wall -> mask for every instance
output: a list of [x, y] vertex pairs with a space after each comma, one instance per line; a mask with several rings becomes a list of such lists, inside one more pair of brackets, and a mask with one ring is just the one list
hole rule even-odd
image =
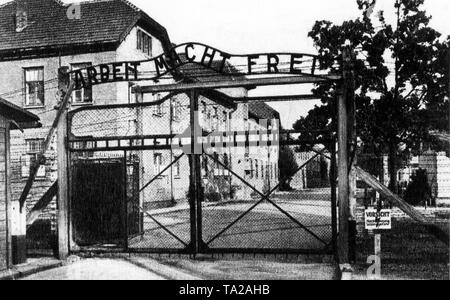
[[[231, 160], [232, 170], [238, 175], [249, 183], [257, 190], [264, 193], [278, 184], [279, 178], [279, 169], [278, 165], [279, 155], [279, 146], [271, 147], [250, 147], [248, 150], [242, 147], [231, 149]], [[248, 104], [239, 104], [236, 111], [233, 112], [230, 130], [234, 132], [241, 132], [244, 130], [259, 131], [268, 129], [260, 125], [257, 121], [249, 119], [249, 113]], [[257, 195], [253, 189], [242, 183], [242, 181], [236, 177], [232, 175], [232, 184], [239, 187], [237, 193], [238, 200], [248, 200]], [[225, 89], [221, 91], [232, 97], [244, 97], [248, 96], [247, 90], [242, 89]], [[255, 168], [258, 161], [258, 172]]]
[[[116, 51], [104, 52], [38, 59], [33, 59], [5, 62], [0, 62], [0, 95], [5, 99], [21, 107], [25, 107], [24, 86], [24, 68], [35, 67], [44, 67], [45, 93], [45, 106], [36, 108], [26, 108], [39, 116], [44, 127], [37, 129], [28, 129], [23, 133], [13, 133], [11, 138], [12, 200], [18, 200], [20, 196], [27, 179], [22, 177], [21, 166], [21, 158], [26, 152], [26, 139], [45, 139], [56, 115], [55, 107], [60, 98], [58, 94], [58, 67], [79, 63], [89, 63], [93, 65], [126, 60], [141, 60], [149, 58], [136, 49], [136, 27], [130, 34]], [[57, 178], [56, 151], [56, 143], [54, 139], [50, 150], [46, 153], [45, 178], [38, 178], [34, 184], [27, 202], [27, 210], [30, 210], [54, 182]], [[125, 103], [129, 101], [128, 83], [112, 83], [93, 86], [93, 104], [98, 105]], [[54, 200], [43, 214], [42, 219], [55, 219], [56, 202]], [[154, 38], [154, 54], [162, 54], [162, 44]], [[72, 110], [84, 105], [92, 104], [72, 105]]]
[[427, 171], [428, 179], [430, 185], [432, 189], [433, 194], [436, 199], [436, 205], [450, 205], [450, 158], [446, 156], [446, 152], [438, 153], [434, 152], [436, 151], [426, 151], [423, 155], [419, 156], [419, 168], [425, 169]]
[[[56, 115], [55, 107], [59, 98], [57, 91], [58, 83], [57, 79], [59, 66], [68, 66], [72, 63], [90, 62], [96, 64], [107, 62], [114, 60], [115, 52], [109, 52], [107, 53], [85, 54], [81, 55], [36, 59], [8, 62], [0, 62], [0, 94], [6, 94], [2, 97], [21, 107], [25, 107], [23, 90], [24, 76], [24, 68], [35, 67], [44, 67], [45, 95], [45, 105], [41, 107], [31, 108], [26, 108], [31, 112], [39, 116], [44, 127], [37, 129], [31, 129], [25, 130], [25, 133], [17, 132], [12, 133], [11, 136], [12, 200], [18, 201], [27, 179], [22, 177], [21, 159], [26, 152], [26, 139], [44, 139], [48, 132]], [[29, 211], [54, 182], [57, 178], [56, 155], [56, 145], [54, 140], [50, 150], [46, 153], [47, 161], [45, 167], [45, 177], [39, 178], [34, 184], [27, 202], [27, 208]], [[105, 85], [93, 87], [93, 96], [95, 104], [105, 104], [114, 99], [115, 88], [113, 84]], [[53, 212], [56, 207], [55, 200], [48, 209], [44, 213], [43, 218], [54, 218]]]
[[[152, 57], [158, 56], [164, 53], [163, 47], [161, 42], [153, 36], [141, 28], [140, 27], [136, 27], [131, 30], [129, 35], [125, 38], [121, 45], [117, 48], [116, 54], [115, 61], [130, 61], [128, 60], [136, 61], [147, 60], [151, 58], [151, 56], [149, 56], [143, 52], [137, 49], [137, 33], [138, 29], [144, 32], [152, 38]], [[116, 95], [120, 102], [125, 103], [129, 98], [134, 103], [134, 95], [129, 95], [129, 82], [116, 83], [117, 92]], [[141, 85], [147, 85], [156, 84], [153, 82], [137, 82], [134, 84]], [[171, 83], [174, 81], [168, 81], [167, 83]]]
[[[330, 185], [330, 181], [329, 176], [330, 172], [331, 164], [330, 160], [322, 156], [318, 156], [307, 164], [303, 169], [296, 173], [291, 182], [291, 187], [298, 190], [307, 189], [315, 189], [329, 187]], [[295, 155], [297, 163], [299, 167], [303, 165], [312, 158], [317, 155], [315, 152], [295, 152], [295, 147], [291, 147], [291, 148]]]
[[6, 171], [7, 166], [6, 161], [7, 157], [6, 156], [7, 147], [6, 138], [7, 138], [6, 131], [6, 123], [3, 117], [0, 114], [0, 271], [7, 268], [7, 254], [8, 256], [7, 245], [8, 236], [7, 229], [7, 213], [6, 211], [7, 207], [6, 203], [7, 199], [7, 194]]

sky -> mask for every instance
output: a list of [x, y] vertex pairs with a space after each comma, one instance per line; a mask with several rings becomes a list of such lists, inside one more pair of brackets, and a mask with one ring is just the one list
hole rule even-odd
[[[261, 52], [295, 52], [316, 54], [312, 41], [307, 36], [316, 20], [328, 20], [338, 24], [346, 20], [355, 18], [360, 15], [355, 0], [225, 0], [128, 0], [140, 8], [166, 28], [172, 42], [177, 44], [185, 42], [199, 42], [207, 44], [229, 53], [238, 54], [245, 54]], [[450, 0], [425, 0], [425, 10], [433, 17], [430, 25], [446, 36], [450, 34]], [[310, 101], [299, 104], [288, 103], [273, 105], [281, 112], [283, 125], [288, 128], [301, 116], [311, 109], [318, 102]], [[301, 94], [310, 92], [311, 86], [302, 87], [262, 88], [252, 92], [252, 96], [259, 95], [286, 94]], [[378, 0], [374, 11], [385, 10], [387, 19], [393, 23], [395, 19], [393, 4], [396, 0]], [[8, 1], [0, 0], [0, 4]], [[77, 1], [63, 1], [68, 3]]]
[[[148, 0], [131, 0], [132, 3], [146, 11], [150, 16], [167, 28], [172, 42], [177, 43], [192, 41], [205, 43], [229, 53], [238, 54], [243, 54], [263, 52], [295, 52], [317, 54], [314, 45], [308, 35], [316, 20], [328, 20], [339, 24], [346, 20], [357, 18], [360, 14], [355, 0], [229, 0], [225, 1], [211, 0], [166, 0], [162, 1]], [[450, 35], [450, 0], [425, 0], [425, 8], [433, 18], [430, 25], [445, 35]], [[293, 124], [300, 116], [304, 115], [318, 103], [317, 101], [308, 101], [304, 102], [270, 104], [281, 113], [281, 120], [285, 128], [291, 128]], [[303, 85], [294, 87], [272, 87], [260, 88], [252, 92], [252, 96], [278, 94], [276, 95], [309, 93], [312, 87]], [[394, 23], [395, 17], [393, 4], [396, 0], [378, 0], [374, 11], [385, 10], [386, 17]]]

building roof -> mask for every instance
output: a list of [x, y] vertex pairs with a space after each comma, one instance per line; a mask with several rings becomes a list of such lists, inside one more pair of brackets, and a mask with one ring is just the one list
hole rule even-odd
[[[214, 71], [219, 69], [222, 63], [221, 61], [213, 61], [210, 69], [202, 65], [194, 63], [188, 63], [181, 66], [178, 70], [184, 79], [199, 82], [203, 82], [232, 81], [237, 81], [245, 79], [245, 75], [239, 72], [233, 65], [228, 62], [226, 63], [224, 73], [220, 73]], [[249, 114], [251, 118], [271, 120], [280, 118], [279, 112], [263, 102], [249, 102]], [[216, 100], [220, 94], [222, 94], [222, 99], [227, 98], [229, 103], [233, 98], [227, 96], [217, 91], [214, 91], [214, 93], [209, 95], [215, 98], [211, 100]], [[178, 54], [183, 63], [186, 63], [186, 57], [182, 54]]]
[[251, 118], [262, 119], [270, 120], [275, 119], [280, 119], [280, 115], [278, 111], [277, 111], [267, 104], [263, 102], [249, 102], [249, 114]]
[[444, 142], [450, 142], [450, 133], [444, 132], [438, 132], [434, 131], [429, 133], [431, 134], [429, 135], [433, 136], [438, 139]]
[[[27, 111], [22, 108], [11, 103], [1, 98], [0, 99], [0, 114], [9, 119], [14, 121], [19, 124], [29, 124], [25, 127], [40, 127], [39, 121], [40, 121], [39, 117]], [[13, 125], [13, 129], [18, 129], [17, 125]]]
[[219, 70], [223, 62], [215, 60], [211, 63], [211, 69], [201, 64], [195, 63], [189, 63], [187, 59], [185, 54], [178, 54], [179, 57], [183, 63], [183, 65], [177, 69], [185, 79], [191, 79], [197, 82], [207, 82], [230, 81], [237, 81], [243, 79], [245, 79], [245, 75], [241, 73], [230, 63], [226, 62], [223, 73], [219, 73], [219, 72], [215, 70]]
[[16, 32], [15, 21], [15, 16], [18, 4], [17, 0], [0, 6], [0, 54], [4, 56], [12, 52], [17, 56], [22, 56], [39, 51], [47, 54], [53, 50], [57, 53], [67, 54], [64, 50], [68, 51], [77, 49], [87, 51], [91, 48], [108, 49], [116, 49], [137, 24], [162, 41], [165, 50], [170, 49], [171, 45], [166, 29], [141, 10], [125, 0], [109, 0], [81, 2], [81, 18], [72, 20], [67, 17], [67, 11], [70, 5], [57, 0], [26, 0], [26, 9], [28, 16], [28, 26], [21, 32]]

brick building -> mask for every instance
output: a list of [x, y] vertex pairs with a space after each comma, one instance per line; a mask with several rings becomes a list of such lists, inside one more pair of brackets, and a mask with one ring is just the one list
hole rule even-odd
[[12, 212], [11, 205], [9, 172], [10, 174], [10, 165], [9, 161], [10, 155], [10, 143], [9, 139], [10, 135], [10, 130], [15, 130], [20, 128], [17, 126], [24, 127], [37, 126], [39, 119], [38, 117], [0, 98], [0, 271], [5, 269], [11, 265], [11, 220], [10, 216]]

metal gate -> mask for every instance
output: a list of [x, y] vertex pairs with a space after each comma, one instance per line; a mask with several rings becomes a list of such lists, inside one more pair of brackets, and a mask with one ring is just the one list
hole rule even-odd
[[125, 243], [127, 226], [126, 227], [125, 188], [125, 171], [123, 159], [79, 159], [72, 165], [72, 186], [71, 209], [73, 221], [74, 241], [81, 246], [91, 246], [106, 245], [119, 247]]
[[[116, 180], [87, 180], [95, 176], [108, 176], [98, 172], [89, 174], [80, 181], [77, 176], [85, 176], [72, 172], [70, 180], [72, 237], [76, 236], [78, 217], [74, 208], [82, 206], [83, 197], [98, 200], [98, 204], [109, 203], [104, 198], [123, 203], [120, 222], [116, 226], [123, 226], [123, 243], [112, 241], [121, 251], [159, 253], [333, 253], [336, 241], [336, 167], [335, 142], [331, 140], [300, 142], [296, 132], [281, 130], [277, 119], [252, 121], [248, 117], [248, 103], [238, 104], [222, 99], [216, 100], [210, 90], [195, 91], [163, 92], [153, 101], [144, 101], [132, 104], [82, 107], [69, 113], [68, 136], [69, 160], [71, 167], [80, 170], [77, 166], [92, 165], [99, 161], [109, 164], [120, 161], [123, 170]], [[89, 243], [88, 250], [111, 250], [111, 241], [99, 236]], [[287, 176], [281, 164], [284, 151], [294, 155], [296, 163]], [[115, 196], [94, 192], [100, 190], [111, 191], [111, 184], [122, 184]], [[97, 183], [95, 191], [79, 185]], [[291, 188], [283, 186], [289, 181]], [[102, 209], [91, 205], [89, 209]], [[85, 194], [80, 198], [80, 190]], [[87, 246], [79, 243], [77, 247]]]
[[[296, 186], [289, 189], [282, 189], [282, 185], [285, 179], [280, 173], [275, 164], [257, 159], [255, 155], [248, 154], [244, 165], [237, 159], [231, 159], [226, 156], [210, 154], [204, 154], [203, 159], [216, 166], [218, 170], [212, 181], [204, 184], [203, 188], [206, 192], [202, 206], [203, 233], [203, 252], [217, 253], [333, 253], [335, 238], [336, 215], [333, 209], [336, 199], [335, 192], [335, 184], [330, 176], [333, 170], [331, 159], [325, 153], [325, 149], [313, 147], [311, 151], [302, 153], [304, 160], [298, 165], [292, 177]], [[217, 192], [224, 193], [221, 201], [216, 202]], [[223, 181], [227, 180], [228, 184], [223, 190]], [[217, 189], [210, 186], [222, 185]], [[281, 148], [289, 146], [281, 144]]]

